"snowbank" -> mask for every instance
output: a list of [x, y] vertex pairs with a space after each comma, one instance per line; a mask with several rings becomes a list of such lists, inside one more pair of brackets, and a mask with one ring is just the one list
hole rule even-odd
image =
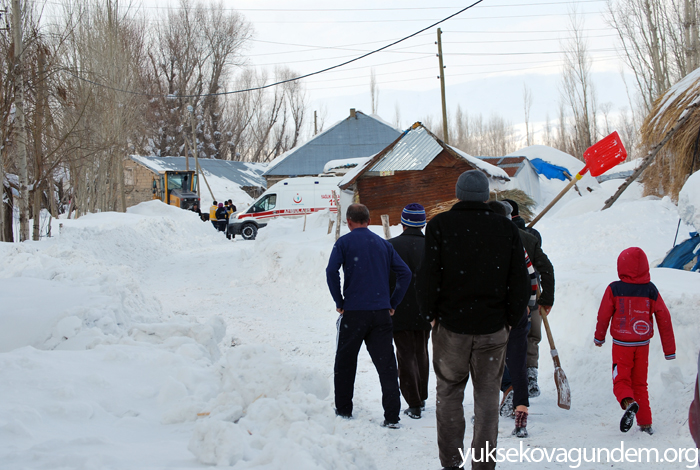
[[700, 230], [700, 170], [689, 177], [679, 194], [678, 207], [679, 215], [685, 223], [693, 226], [696, 232]]

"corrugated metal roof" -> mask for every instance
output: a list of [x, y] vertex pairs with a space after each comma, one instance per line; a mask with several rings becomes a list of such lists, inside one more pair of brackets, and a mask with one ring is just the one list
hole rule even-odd
[[[266, 181], [262, 175], [265, 168], [263, 164], [244, 162], [230, 161], [215, 159], [201, 158], [197, 160], [202, 170], [215, 176], [225, 178], [241, 186], [249, 186], [266, 187]], [[133, 160], [142, 164], [155, 172], [168, 171], [184, 171], [186, 167], [185, 157], [162, 157], [140, 156], [130, 156]], [[190, 158], [189, 164], [190, 170], [195, 170], [195, 163], [193, 158]]]
[[375, 154], [385, 148], [402, 134], [399, 131], [388, 125], [372, 117], [357, 111], [356, 118], [350, 117], [342, 121], [298, 148], [289, 152], [287, 156], [278, 163], [267, 170], [264, 175], [268, 176], [305, 175], [314, 175], [322, 173], [326, 163], [333, 160], [367, 157]]
[[422, 126], [409, 131], [397, 142], [395, 146], [384, 155], [369, 171], [401, 171], [422, 170], [444, 149]]

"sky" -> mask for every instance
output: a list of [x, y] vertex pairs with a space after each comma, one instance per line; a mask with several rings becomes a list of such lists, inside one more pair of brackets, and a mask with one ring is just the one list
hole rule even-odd
[[[562, 43], [570, 38], [570, 14], [576, 10], [588, 43], [599, 104], [610, 103], [613, 114], [629, 107], [628, 94], [620, 72], [624, 65], [615, 49], [616, 34], [603, 17], [607, 7], [605, 0], [484, 0], [472, 8], [399, 44], [342, 67], [304, 79], [311, 112], [316, 111], [327, 126], [349, 115], [349, 107], [371, 113], [370, 76], [374, 70], [378, 89], [377, 113], [386, 121], [403, 128], [430, 115], [437, 124], [441, 112], [437, 50], [437, 27], [441, 27], [448, 111], [454, 112], [459, 104], [462, 111], [487, 116], [497, 113], [516, 124], [523, 122], [523, 86], [530, 88], [533, 98], [532, 121], [543, 122], [548, 114], [552, 120], [557, 115], [562, 58]], [[245, 54], [249, 65], [272, 72], [275, 66], [285, 65], [301, 76], [337, 65], [409, 36], [469, 6], [470, 2], [439, 0], [433, 4], [413, 0], [380, 2], [365, 0], [346, 2], [311, 0], [223, 0], [224, 7], [237, 10], [253, 25], [254, 35]], [[168, 8], [177, 8], [179, 2], [171, 0], [143, 0], [144, 13], [155, 18], [165, 14]], [[627, 83], [631, 88], [632, 82], [628, 74]]]

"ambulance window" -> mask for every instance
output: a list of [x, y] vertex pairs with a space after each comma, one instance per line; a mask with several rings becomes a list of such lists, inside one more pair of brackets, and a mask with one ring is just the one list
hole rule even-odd
[[276, 194], [269, 194], [258, 201], [253, 207], [253, 212], [263, 212], [271, 210], [275, 208], [276, 204]]

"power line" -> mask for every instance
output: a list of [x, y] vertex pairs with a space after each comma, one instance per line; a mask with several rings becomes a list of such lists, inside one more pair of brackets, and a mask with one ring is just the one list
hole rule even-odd
[[[406, 11], [445, 10], [455, 8], [451, 6], [434, 6], [432, 7], [394, 7], [372, 8], [334, 8], [308, 9], [274, 8], [221, 8], [222, 11], [259, 12], [352, 12], [375, 11]], [[602, 3], [607, 0], [571, 0], [571, 1], [504, 4], [491, 4], [481, 5], [480, 8], [526, 7], [535, 6], [560, 5], [591, 3]], [[161, 10], [181, 10], [187, 7], [172, 6], [170, 5], [164, 6], [145, 6], [141, 5], [137, 8]], [[48, 1], [44, 3], [55, 5], [63, 5], [59, 2]], [[128, 8], [134, 8], [127, 5], [119, 7]]]
[[[184, 95], [176, 96], [179, 98], [187, 98], [228, 95], [265, 89], [323, 73], [343, 66], [359, 60], [384, 50], [406, 40], [416, 36], [474, 7], [485, 0], [478, 0], [470, 5], [410, 35], [380, 48], [339, 64], [314, 72], [296, 77], [257, 87], [233, 91], [204, 94]], [[65, 72], [83, 81], [108, 89], [129, 94], [154, 97], [164, 95], [158, 94], [153, 94], [123, 90], [86, 79], [77, 75], [70, 70], [64, 69]]]
[[[451, 77], [478, 75], [497, 74], [512, 72], [517, 72], [545, 68], [552, 68], [556, 65], [543, 65], [539, 66], [533, 66], [522, 68], [511, 69], [474, 72], [470, 72], [458, 74], [450, 74]], [[368, 83], [358, 83], [339, 86], [325, 87], [313, 87], [307, 88], [308, 91], [312, 91], [336, 89], [342, 89], [362, 87], [366, 87]], [[378, 85], [386, 85], [411, 81], [428, 80], [434, 80], [435, 75], [434, 74], [430, 76], [386, 81], [378, 83]], [[617, 60], [618, 56], [606, 56], [608, 57], [593, 58], [597, 62], [604, 62], [612, 60]], [[314, 82], [318, 84], [323, 82]]]
[[[545, 14], [519, 15], [487, 16], [483, 16], [466, 18], [458, 18], [457, 21], [472, 21], [488, 19], [533, 18], [549, 17], [568, 16], [570, 13], [543, 13]], [[333, 24], [342, 23], [361, 23], [365, 24], [383, 23], [400, 23], [425, 21], [425, 19], [418, 18], [416, 19], [389, 19], [367, 20], [334, 20]], [[328, 24], [328, 20], [308, 21], [283, 20], [281, 21], [256, 21], [255, 24]], [[600, 15], [602, 12], [579, 12], [578, 15]], [[434, 19], [427, 21], [435, 21]]]

